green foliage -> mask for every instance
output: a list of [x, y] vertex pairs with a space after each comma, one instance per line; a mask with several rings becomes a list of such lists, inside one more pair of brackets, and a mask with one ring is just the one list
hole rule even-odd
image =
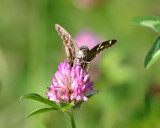
[[46, 112], [53, 111], [54, 110], [58, 110], [58, 109], [51, 107], [53, 108], [44, 108], [38, 109], [30, 113], [27, 117], [30, 117], [34, 115], [39, 114]]
[[151, 28], [157, 32], [160, 32], [160, 18], [159, 17], [147, 16], [143, 16], [141, 17], [137, 17], [132, 19], [133, 22], [137, 24], [145, 26]]
[[149, 67], [160, 58], [160, 36], [159, 36], [154, 43], [148, 53], [145, 59], [144, 65], [146, 69], [147, 68]]
[[32, 99], [38, 101], [39, 101], [46, 104], [51, 106], [56, 109], [60, 109], [60, 108], [56, 103], [45, 98], [35, 93], [31, 93], [33, 94], [27, 94], [21, 97], [20, 99]]
[[[160, 33], [160, 19], [159, 17], [147, 16], [143, 16], [141, 17], [137, 17], [131, 20], [134, 22], [134, 23], [145, 26], [151, 28], [157, 32]], [[148, 68], [155, 62], [160, 58], [160, 37], [158, 37], [152, 46], [147, 55], [145, 59], [144, 64], [145, 68]]]
[[69, 104], [61, 102], [59, 103], [62, 109], [61, 110], [63, 111], [68, 109], [74, 106], [74, 101], [70, 103]]
[[59, 110], [66, 113], [66, 114], [70, 115], [69, 111], [68, 113], [68, 109], [69, 109], [74, 106], [74, 101], [68, 104], [66, 103], [61, 102], [57, 103], [60, 104], [58, 105], [55, 103], [57, 102], [51, 101], [35, 93], [30, 93], [32, 94], [27, 94], [23, 96], [22, 95], [20, 99], [30, 99], [38, 101], [46, 104], [52, 107], [50, 108], [42, 108], [34, 111], [30, 114], [29, 115], [28, 117], [38, 114], [54, 110]]

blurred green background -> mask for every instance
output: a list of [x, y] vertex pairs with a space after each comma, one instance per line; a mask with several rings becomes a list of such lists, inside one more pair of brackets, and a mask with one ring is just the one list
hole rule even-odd
[[96, 95], [82, 105], [80, 110], [75, 114], [75, 121], [78, 128], [160, 128], [160, 74], [159, 61], [146, 70], [143, 65], [144, 59], [153, 42], [157, 38], [158, 34], [151, 30], [131, 23], [131, 19], [138, 16], [160, 16], [160, 0], [71, 0], [0, 0], [0, 128], [71, 128], [70, 119], [62, 113], [56, 111], [35, 116], [30, 118], [26, 118], [29, 113], [34, 110], [46, 106], [35, 101], [25, 100], [19, 101], [19, 97], [25, 94], [34, 92], [46, 97], [47, 88], [51, 85], [52, 78], [57, 69], [59, 63], [66, 59], [63, 43], [54, 28], [56, 23], [64, 27], [72, 36], [76, 36], [81, 30], [87, 28], [97, 34], [102, 36], [104, 40], [117, 39], [118, 43], [113, 47], [104, 51], [98, 65], [98, 78], [92, 79], [95, 83], [95, 90], [99, 90], [99, 94]]

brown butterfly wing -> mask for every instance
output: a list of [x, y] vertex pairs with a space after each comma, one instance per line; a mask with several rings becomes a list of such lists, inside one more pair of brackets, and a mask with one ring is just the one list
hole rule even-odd
[[61, 37], [61, 38], [63, 41], [65, 48], [67, 56], [68, 62], [71, 68], [73, 65], [73, 63], [76, 56], [76, 53], [79, 49], [76, 43], [72, 37], [64, 28], [57, 24], [55, 24], [55, 28], [58, 33]]
[[97, 45], [93, 48], [87, 53], [87, 61], [89, 62], [95, 58], [96, 56], [97, 55], [102, 51], [105, 49], [106, 49], [113, 46], [117, 41], [118, 40], [108, 40], [110, 41], [106, 41], [102, 43]]

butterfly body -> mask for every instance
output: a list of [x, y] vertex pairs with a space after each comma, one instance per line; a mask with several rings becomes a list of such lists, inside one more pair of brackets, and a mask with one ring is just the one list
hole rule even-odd
[[81, 67], [85, 68], [86, 66], [89, 62], [87, 62], [87, 57], [89, 50], [87, 46], [81, 46], [77, 52], [76, 51], [76, 56], [74, 60], [74, 66], [76, 64], [81, 66]]
[[71, 36], [65, 29], [60, 26], [61, 25], [56, 24], [55, 27], [56, 30], [61, 37], [63, 41], [65, 48], [67, 56], [68, 62], [70, 66], [71, 67], [76, 64], [81, 66], [84, 70], [89, 63], [90, 65], [90, 63], [96, 56], [97, 55], [102, 51], [107, 48], [111, 47], [112, 46], [116, 43], [116, 40], [111, 40], [103, 42], [97, 45], [93, 48], [90, 51], [87, 46], [81, 46], [80, 49], [74, 40]]

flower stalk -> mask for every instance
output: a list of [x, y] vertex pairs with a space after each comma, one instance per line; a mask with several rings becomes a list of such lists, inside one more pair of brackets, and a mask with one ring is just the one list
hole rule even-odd
[[76, 127], [73, 114], [71, 116], [71, 122], [72, 128], [76, 128]]

